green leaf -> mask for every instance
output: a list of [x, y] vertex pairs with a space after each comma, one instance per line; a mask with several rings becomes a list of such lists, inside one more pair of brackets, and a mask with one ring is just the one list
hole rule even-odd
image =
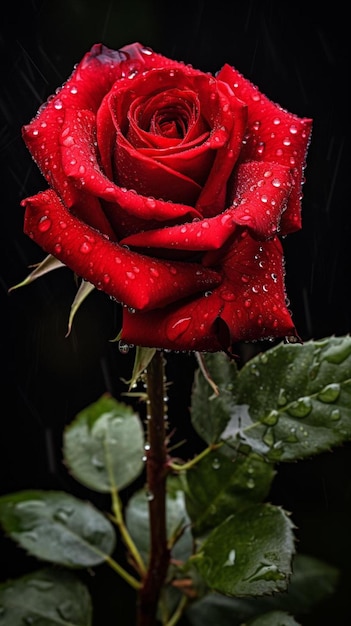
[[186, 473], [186, 506], [193, 524], [193, 531], [195, 535], [199, 535], [223, 522], [230, 514], [242, 510], [255, 503], [262, 502], [268, 494], [275, 472], [272, 464], [265, 462], [262, 457], [254, 453], [246, 455], [239, 453], [234, 461], [214, 450]]
[[[167, 535], [168, 539], [178, 535], [182, 531], [181, 535], [175, 544], [172, 550], [172, 557], [177, 560], [182, 561], [186, 561], [192, 553], [193, 549], [193, 540], [190, 529], [190, 521], [185, 506], [184, 492], [180, 489], [175, 488], [171, 476], [168, 481], [166, 499], [166, 515]], [[150, 532], [149, 509], [149, 500], [153, 496], [144, 490], [138, 490], [130, 499], [127, 505], [125, 513], [127, 527], [135, 543], [145, 562], [148, 562], [149, 554], [149, 536]]]
[[230, 361], [227, 356], [219, 352], [217, 353], [210, 353], [205, 356], [203, 360], [208, 371], [208, 374], [215, 383], [219, 391], [219, 395], [214, 394], [212, 388], [200, 370], [196, 370], [192, 392], [191, 413], [191, 417], [193, 425], [198, 434], [209, 444], [218, 442], [222, 432], [226, 426], [233, 407], [235, 406], [235, 398], [236, 382], [238, 373], [236, 365], [234, 361]]
[[18, 288], [28, 285], [38, 278], [46, 274], [51, 271], [63, 267], [67, 267], [63, 263], [51, 255], [47, 255], [40, 263], [35, 266], [35, 268], [24, 280], [10, 288], [9, 291], [10, 292]]
[[315, 558], [306, 555], [296, 554], [293, 559], [292, 573], [289, 585], [286, 591], [270, 596], [250, 598], [229, 598], [217, 593], [210, 593], [200, 600], [196, 602], [187, 610], [186, 614], [191, 626], [212, 626], [217, 623], [223, 626], [242, 626], [243, 622], [255, 616], [261, 615], [270, 611], [283, 611], [296, 614], [308, 613], [312, 611], [314, 606], [334, 592], [339, 578], [339, 573], [337, 569]]
[[[218, 431], [224, 420], [223, 402], [218, 398], [202, 398], [202, 412], [214, 420], [218, 410], [216, 434], [217, 440], [221, 439], [228, 444], [221, 450], [232, 456], [231, 447], [237, 448], [239, 442], [243, 442], [272, 462], [279, 461], [291, 461], [311, 456], [351, 439], [351, 339], [349, 335], [341, 337], [332, 337], [303, 344], [280, 344], [271, 349], [256, 356], [243, 367], [236, 380], [233, 402], [226, 400], [227, 422], [219, 436]], [[206, 431], [206, 440], [209, 444], [214, 439]], [[194, 415], [194, 425], [198, 430], [198, 419]]]
[[130, 407], [105, 394], [97, 401], [80, 412], [69, 426], [65, 429], [63, 439], [63, 450], [65, 462], [74, 478], [84, 485], [98, 492], [109, 492], [123, 489], [139, 476], [143, 468], [144, 440], [144, 433], [141, 421]]
[[284, 590], [287, 586], [291, 572], [291, 562], [294, 551], [294, 540], [291, 523], [288, 516], [280, 507], [276, 507], [270, 504], [259, 504], [234, 514], [209, 534], [196, 555], [191, 560], [210, 589], [215, 590], [230, 596], [258, 596]]
[[[290, 615], [282, 611], [272, 611], [260, 616], [259, 616], [248, 622], [247, 621], [247, 626], [295, 626], [299, 626], [299, 623]], [[242, 625], [246, 626], [246, 624]]]
[[32, 624], [36, 626], [92, 626], [92, 605], [90, 596], [87, 588], [77, 577], [68, 572], [55, 569], [43, 569], [0, 585], [0, 621], [2, 626], [17, 626], [21, 624]]
[[141, 374], [142, 374], [149, 364], [155, 353], [157, 349], [137, 346], [135, 350], [135, 357], [131, 379], [127, 381], [129, 385], [129, 390], [132, 389], [139, 379]]
[[79, 288], [73, 302], [71, 306], [68, 324], [68, 329], [66, 334], [66, 338], [70, 334], [73, 322], [75, 315], [79, 308], [82, 303], [91, 292], [95, 289], [94, 285], [84, 280], [82, 280]]
[[0, 497], [0, 522], [7, 534], [23, 548], [37, 558], [70, 567], [91, 567], [101, 563], [113, 552], [115, 545], [115, 533], [113, 527], [106, 517], [89, 503], [83, 502], [71, 495], [57, 491], [32, 491], [28, 490], [7, 495]]

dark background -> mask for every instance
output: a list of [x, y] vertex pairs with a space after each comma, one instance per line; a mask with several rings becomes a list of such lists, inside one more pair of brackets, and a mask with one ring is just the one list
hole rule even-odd
[[[101, 42], [114, 49], [138, 41], [167, 56], [214, 74], [225, 62], [233, 65], [274, 101], [301, 117], [313, 117], [314, 125], [305, 174], [302, 231], [285, 239], [287, 289], [294, 321], [303, 340], [350, 333], [350, 197], [346, 175], [349, 121], [348, 15], [341, 3], [318, 4], [253, 1], [231, 2], [132, 0], [66, 0], [9, 2], [0, 26], [1, 202], [1, 362], [3, 390], [1, 394], [0, 493], [30, 488], [63, 489], [91, 499], [99, 506], [108, 506], [103, 498], [78, 487], [61, 466], [61, 432], [77, 413], [107, 390], [117, 396], [126, 389], [120, 379], [130, 374], [133, 355], [121, 356], [112, 340], [119, 331], [120, 313], [105, 295], [94, 291], [78, 312], [70, 337], [65, 338], [69, 308], [76, 290], [70, 270], [62, 269], [38, 280], [32, 285], [8, 294], [8, 289], [28, 275], [28, 266], [43, 259], [43, 252], [23, 234], [23, 213], [21, 199], [47, 187], [21, 140], [20, 128], [33, 117], [41, 103], [67, 79], [73, 68], [94, 43]], [[279, 466], [271, 500], [291, 511], [296, 530], [299, 551], [314, 555], [340, 568], [342, 573], [339, 591], [310, 616], [301, 617], [302, 626], [346, 625], [350, 617], [351, 559], [351, 446], [347, 445], [297, 464]], [[171, 381], [169, 417], [177, 441], [187, 441], [178, 449], [185, 457], [199, 448], [200, 443], [189, 425], [188, 405], [194, 365], [193, 356], [172, 354], [168, 358], [168, 377]], [[130, 626], [130, 616], [122, 617], [114, 580], [101, 566], [92, 582], [97, 626], [115, 624], [114, 614]], [[35, 569], [39, 564], [22, 553], [11, 541], [0, 537], [0, 581]], [[122, 583], [116, 583], [121, 595], [130, 593]]]

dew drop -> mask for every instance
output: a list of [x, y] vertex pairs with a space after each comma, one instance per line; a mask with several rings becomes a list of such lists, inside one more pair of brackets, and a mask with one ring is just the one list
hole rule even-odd
[[86, 241], [82, 243], [79, 249], [81, 253], [86, 254], [90, 253], [92, 249], [92, 247], [90, 243]]
[[288, 413], [293, 417], [300, 418], [308, 417], [306, 416], [311, 412], [312, 408], [312, 402], [311, 397], [307, 396], [298, 398], [295, 402], [291, 403], [287, 409]]
[[56, 609], [57, 612], [59, 616], [63, 619], [67, 621], [72, 620], [73, 612], [74, 607], [73, 606], [72, 602], [68, 601], [63, 601]]
[[100, 457], [95, 454], [92, 458], [91, 461], [92, 465], [98, 470], [101, 470], [105, 468], [105, 467], [104, 463]]
[[263, 442], [269, 447], [271, 447], [274, 445], [275, 441], [274, 432], [272, 428], [270, 426], [265, 432], [262, 438]]
[[120, 353], [123, 354], [127, 354], [129, 351], [129, 344], [121, 340], [120, 340], [118, 344], [118, 348]]
[[220, 463], [219, 459], [217, 457], [213, 460], [212, 464], [212, 468], [216, 470], [219, 469], [221, 464]]
[[47, 232], [51, 227], [51, 221], [48, 217], [48, 216], [45, 215], [41, 217], [38, 223], [38, 230], [42, 233]]
[[154, 267], [150, 267], [149, 270], [151, 275], [157, 278], [159, 275], [159, 271]]
[[338, 409], [333, 409], [331, 413], [331, 417], [332, 421], [336, 421], [340, 420], [341, 416], [340, 410]]
[[325, 386], [318, 395], [318, 400], [319, 400], [325, 403], [331, 403], [337, 400], [340, 394], [340, 389], [341, 391], [340, 384], [338, 383], [332, 383]]
[[323, 355], [323, 359], [331, 363], [339, 364], [345, 360], [351, 353], [351, 345], [350, 338], [343, 338], [341, 342], [336, 345], [332, 345], [325, 351]]
[[236, 553], [235, 549], [231, 549], [228, 555], [228, 557], [226, 561], [223, 566], [224, 567], [233, 566], [235, 562], [236, 554]]
[[287, 403], [286, 393], [284, 388], [280, 388], [277, 401], [278, 405], [279, 406], [281, 407], [286, 405]]
[[262, 419], [262, 423], [268, 426], [273, 426], [277, 424], [279, 417], [279, 411], [272, 409], [269, 414]]

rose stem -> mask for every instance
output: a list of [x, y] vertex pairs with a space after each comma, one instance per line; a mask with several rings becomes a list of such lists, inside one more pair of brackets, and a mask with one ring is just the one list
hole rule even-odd
[[165, 406], [165, 383], [164, 358], [161, 352], [157, 351], [147, 367], [146, 374], [148, 402], [148, 438], [149, 448], [147, 452], [146, 475], [149, 503], [150, 537], [150, 557], [147, 572], [138, 596], [137, 619], [137, 626], [155, 626], [159, 596], [167, 573], [170, 557], [170, 551], [167, 544], [166, 521], [166, 497], [167, 459]]

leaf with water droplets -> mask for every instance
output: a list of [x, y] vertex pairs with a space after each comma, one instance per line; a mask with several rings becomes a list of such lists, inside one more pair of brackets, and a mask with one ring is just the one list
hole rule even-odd
[[196, 536], [203, 534], [221, 523], [232, 513], [243, 510], [255, 503], [262, 502], [268, 494], [275, 473], [272, 464], [266, 463], [261, 457], [254, 453], [246, 454], [238, 454], [234, 461], [223, 455], [217, 450], [208, 455], [186, 473], [186, 485], [185, 489], [187, 510], [192, 521], [193, 532]]
[[339, 573], [336, 568], [316, 558], [301, 554], [295, 554], [292, 564], [292, 573], [287, 590], [278, 594], [258, 597], [253, 600], [249, 598], [232, 598], [216, 593], [208, 593], [200, 600], [192, 604], [187, 613], [191, 626], [212, 626], [217, 623], [223, 626], [241, 626], [249, 620], [256, 616], [260, 616], [271, 611], [283, 611], [293, 614], [310, 614], [314, 607], [319, 603], [335, 592], [339, 578]]
[[2, 626], [19, 626], [17, 624], [41, 626], [92, 626], [92, 604], [88, 589], [79, 579], [70, 572], [47, 568], [40, 570], [16, 579], [10, 580], [0, 586], [0, 619]]
[[112, 553], [115, 547], [115, 537], [114, 528], [104, 515], [89, 503], [80, 500], [64, 492], [54, 491], [27, 490], [10, 494], [0, 497], [0, 522], [5, 532], [18, 544], [36, 558], [70, 567], [92, 567], [102, 563], [108, 555]]
[[[235, 457], [235, 448], [240, 444], [246, 444], [270, 461], [292, 461], [322, 452], [351, 439], [351, 336], [347, 336], [331, 337], [306, 343], [280, 344], [258, 355], [245, 364], [236, 379], [232, 401], [225, 398], [226, 406], [219, 397], [209, 399], [209, 394], [198, 400], [197, 393], [194, 397], [193, 423], [199, 433], [203, 432], [204, 439], [209, 443], [214, 441], [208, 427], [202, 428], [206, 418], [210, 418], [211, 427], [218, 436], [218, 427], [226, 422], [218, 439], [226, 442], [222, 452]], [[202, 415], [198, 414], [197, 405], [201, 402]]]
[[291, 562], [295, 550], [294, 545], [293, 526], [286, 512], [282, 509], [269, 504], [258, 504], [230, 516], [207, 536], [199, 551], [191, 560], [210, 589], [214, 590], [229, 596], [258, 596], [286, 590], [291, 573]]
[[63, 448], [65, 462], [73, 476], [84, 485], [98, 492], [109, 492], [122, 489], [128, 485], [139, 476], [143, 468], [144, 440], [144, 433], [141, 421], [129, 406], [119, 402], [106, 393], [99, 399], [81, 411], [64, 431]]
[[[179, 537], [172, 550], [172, 558], [181, 561], [187, 560], [192, 553], [193, 544], [193, 540], [190, 528], [190, 520], [185, 507], [185, 499], [183, 491], [179, 487], [177, 479], [173, 477], [169, 477], [167, 483], [166, 505], [167, 517], [167, 536], [172, 544], [175, 537]], [[136, 492], [130, 499], [126, 508], [126, 523], [129, 531], [137, 547], [145, 562], [148, 562], [149, 555], [150, 537], [149, 502], [153, 498], [153, 494], [142, 489]]]

